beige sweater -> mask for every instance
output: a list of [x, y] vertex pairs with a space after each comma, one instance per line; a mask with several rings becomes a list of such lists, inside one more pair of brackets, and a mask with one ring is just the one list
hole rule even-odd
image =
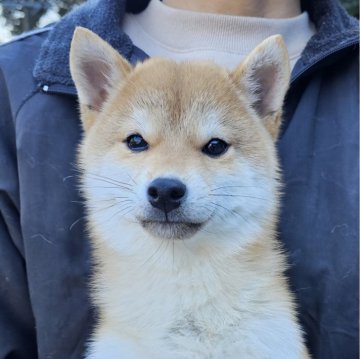
[[127, 14], [124, 20], [124, 30], [131, 38], [135, 44], [150, 56], [160, 56], [177, 60], [210, 59], [230, 69], [234, 68], [253, 48], [266, 38], [275, 34], [281, 34], [286, 42], [290, 56], [291, 66], [294, 66], [306, 44], [315, 31], [314, 27], [310, 21], [307, 13], [305, 12], [298, 16], [286, 19], [270, 19], [224, 15], [194, 12], [172, 8], [164, 4], [159, 0], [151, 0], [149, 6], [141, 13], [136, 15]]

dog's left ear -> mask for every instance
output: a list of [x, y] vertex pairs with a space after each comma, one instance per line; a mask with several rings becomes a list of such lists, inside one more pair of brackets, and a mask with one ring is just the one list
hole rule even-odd
[[132, 67], [128, 61], [119, 54], [116, 50], [94, 33], [87, 29], [78, 26], [75, 31], [71, 45], [70, 56], [70, 66], [71, 74], [77, 89], [82, 115], [82, 120], [85, 131], [91, 126], [99, 112], [108, 98], [110, 93], [115, 87], [119, 87], [124, 82], [131, 71]]
[[281, 123], [282, 111], [283, 102], [289, 85], [290, 75], [290, 68], [288, 54], [285, 44], [280, 35], [276, 35], [268, 38], [255, 48], [235, 70], [231, 73], [231, 77], [240, 93], [246, 96], [247, 100], [250, 101], [251, 105], [261, 119], [273, 138], [276, 139], [278, 135]]

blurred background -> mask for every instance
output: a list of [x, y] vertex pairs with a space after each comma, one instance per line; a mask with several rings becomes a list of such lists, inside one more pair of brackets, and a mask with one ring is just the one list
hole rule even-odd
[[[26, 31], [45, 26], [50, 23], [55, 22], [74, 7], [85, 1], [86, 0], [0, 0], [0, 43], [6, 42], [14, 36]], [[359, 0], [340, 0], [350, 14], [358, 18], [359, 16]]]
[[26, 31], [45, 26], [58, 20], [75, 6], [77, 6], [86, 0], [0, 0], [0, 43], [8, 41], [12, 37]]

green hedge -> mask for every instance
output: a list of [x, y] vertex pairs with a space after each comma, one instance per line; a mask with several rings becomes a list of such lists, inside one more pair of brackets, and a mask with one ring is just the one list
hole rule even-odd
[[[346, 9], [351, 15], [356, 17], [359, 18], [359, 4], [358, 0], [341, 0], [342, 3]], [[317, 0], [313, 0], [315, 1]]]

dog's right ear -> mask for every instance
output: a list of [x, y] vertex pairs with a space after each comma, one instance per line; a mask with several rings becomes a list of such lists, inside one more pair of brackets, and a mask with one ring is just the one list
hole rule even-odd
[[107, 43], [94, 33], [87, 29], [81, 27], [77, 27], [72, 40], [70, 54], [70, 69], [73, 80], [77, 89], [82, 115], [83, 126], [85, 130], [90, 128], [97, 114], [102, 108], [112, 90], [123, 83], [132, 69], [130, 63], [125, 59], [114, 49]]

